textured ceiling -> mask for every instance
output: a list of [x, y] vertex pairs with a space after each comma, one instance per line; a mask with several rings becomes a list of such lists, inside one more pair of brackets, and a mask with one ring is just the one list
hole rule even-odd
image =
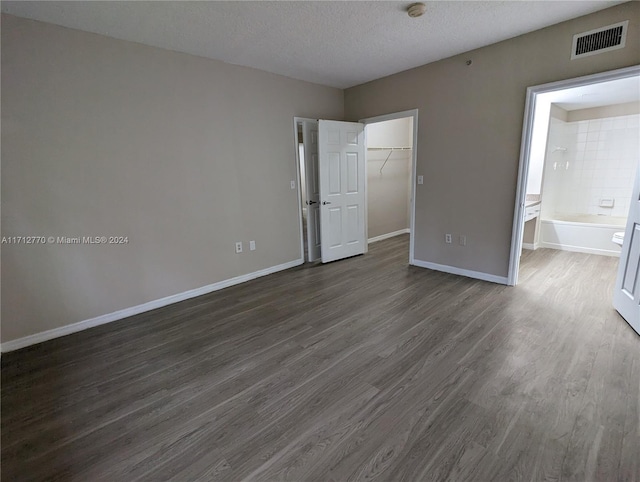
[[359, 1], [292, 2], [282, 1], [233, 2], [185, 1], [153, 2], [137, 1], [1, 2], [3, 12], [163, 48], [188, 53], [276, 73], [294, 78], [337, 87], [346, 88], [519, 35], [624, 2], [620, 1], [449, 1], [427, 2], [427, 14], [414, 20], [405, 13], [410, 2]]

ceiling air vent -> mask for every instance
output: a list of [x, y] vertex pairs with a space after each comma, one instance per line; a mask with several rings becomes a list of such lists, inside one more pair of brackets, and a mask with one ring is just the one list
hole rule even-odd
[[585, 32], [574, 35], [573, 40], [571, 59], [574, 59], [623, 48], [625, 46], [628, 22], [627, 20], [619, 23]]

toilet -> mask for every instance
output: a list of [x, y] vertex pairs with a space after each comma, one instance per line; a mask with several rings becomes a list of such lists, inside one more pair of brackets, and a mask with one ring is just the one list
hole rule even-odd
[[616, 234], [615, 232], [612, 238], [612, 242], [620, 246], [624, 245], [623, 244], [624, 238], [624, 232], [617, 232]]

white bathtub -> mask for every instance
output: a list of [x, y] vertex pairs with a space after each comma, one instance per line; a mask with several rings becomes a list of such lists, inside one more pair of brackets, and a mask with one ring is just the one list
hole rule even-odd
[[611, 256], [619, 256], [621, 250], [612, 240], [614, 233], [625, 231], [626, 218], [618, 217], [581, 214], [562, 215], [558, 214], [552, 219], [541, 219], [540, 224], [540, 247], [587, 253]]

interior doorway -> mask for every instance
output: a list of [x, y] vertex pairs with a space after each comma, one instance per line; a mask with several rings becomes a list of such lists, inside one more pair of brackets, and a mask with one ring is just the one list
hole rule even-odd
[[367, 152], [367, 209], [368, 229], [367, 236], [369, 244], [399, 235], [410, 233], [410, 218], [412, 174], [411, 175], [413, 134], [411, 117], [396, 119], [366, 124]]
[[418, 113], [417, 109], [360, 120], [365, 124], [367, 155], [367, 192], [368, 244], [408, 233], [410, 238], [408, 258], [409, 264], [413, 264], [414, 250], [414, 235], [413, 230], [415, 215], [415, 198]]
[[631, 199], [634, 179], [639, 161], [638, 156], [640, 105], [640, 73], [637, 67], [529, 88], [522, 148], [509, 277], [509, 284], [516, 285], [520, 255], [523, 249], [548, 248], [619, 257], [622, 248], [611, 241], [614, 235], [625, 231]]
[[621, 250], [619, 245], [611, 242], [614, 237], [622, 238], [628, 215], [634, 177], [639, 160], [640, 77], [632, 77], [559, 90], [541, 95], [536, 100], [537, 104], [550, 104], [548, 109], [536, 109], [525, 201], [525, 221], [522, 248], [535, 250], [539, 247], [618, 257]]
[[320, 204], [319, 193], [319, 174], [318, 123], [317, 119], [299, 118], [295, 117], [294, 121], [296, 153], [296, 160], [298, 172], [298, 183], [300, 196], [299, 207], [301, 243], [301, 252], [305, 262], [315, 262], [321, 258], [320, 247], [321, 243], [320, 236], [320, 217], [319, 208]]
[[363, 254], [367, 252], [366, 231], [366, 164], [364, 124], [353, 122], [294, 118], [300, 197], [301, 247], [305, 260], [309, 262], [320, 260], [325, 263]]
[[[528, 88], [512, 238], [508, 283], [516, 286], [522, 249], [536, 250], [542, 248], [619, 257], [618, 278], [612, 304], [635, 329], [640, 313], [640, 283], [637, 276], [640, 271], [640, 233], [640, 226], [634, 221], [638, 216], [638, 182], [640, 158], [640, 66]], [[627, 310], [633, 317], [625, 316], [618, 300], [635, 307]]]
[[294, 117], [295, 150], [298, 175], [301, 252], [305, 262], [330, 261], [367, 252], [367, 244], [405, 233], [410, 235], [409, 263], [413, 263], [413, 236], [416, 156], [417, 140], [417, 110], [410, 110], [363, 120], [359, 123], [320, 120]]

